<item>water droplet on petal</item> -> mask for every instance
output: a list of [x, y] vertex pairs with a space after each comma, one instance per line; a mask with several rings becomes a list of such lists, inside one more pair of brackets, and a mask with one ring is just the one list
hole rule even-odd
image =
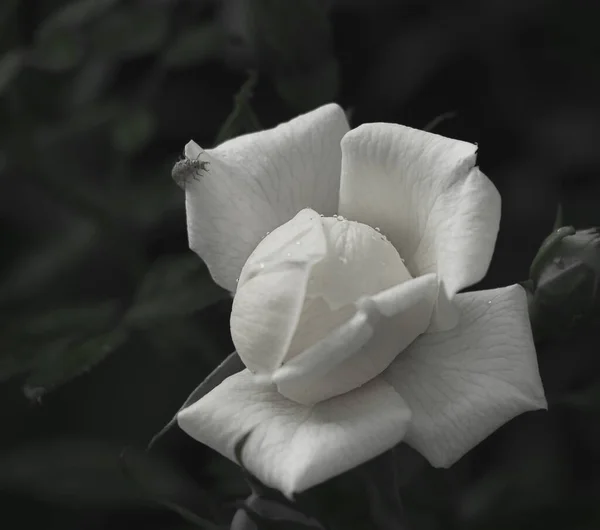
[[375, 227], [375, 230], [378, 232], [380, 232], [380, 228], [379, 227]]
[[235, 282], [238, 283], [239, 282], [239, 278], [240, 277], [236, 278]]
[[487, 305], [491, 305], [492, 303], [492, 302], [490, 299], [487, 303], [489, 304]]
[[260, 269], [264, 269], [265, 265], [264, 263], [260, 263], [259, 265]]
[[267, 237], [271, 232], [269, 231], [267, 231], [266, 233]]
[[296, 241], [296, 245], [300, 245], [301, 243], [301, 241]]
[[324, 217], [324, 214], [320, 214], [320, 217]]
[[291, 257], [292, 255], [289, 251], [287, 254], [287, 257]]

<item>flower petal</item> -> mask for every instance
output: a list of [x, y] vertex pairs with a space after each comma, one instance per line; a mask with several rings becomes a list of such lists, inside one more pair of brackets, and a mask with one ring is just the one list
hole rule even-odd
[[228, 141], [213, 149], [204, 151], [192, 141], [186, 145], [185, 154], [188, 158], [208, 162], [207, 168], [199, 178], [190, 180], [185, 186], [188, 235], [190, 247], [205, 261], [213, 278], [218, 284], [232, 292], [236, 289], [235, 281], [248, 257], [266, 233], [288, 221], [303, 208], [310, 207], [326, 215], [337, 213], [341, 157], [340, 140], [349, 128], [343, 111], [337, 104], [328, 104], [272, 129], [241, 136]]
[[405, 441], [421, 453], [436, 467], [448, 467], [506, 422], [523, 412], [547, 407], [541, 380], [528, 317], [526, 294], [519, 285], [504, 288], [459, 294], [455, 300], [461, 314], [459, 326], [450, 331], [423, 335], [398, 357], [382, 375], [404, 398], [414, 413]]
[[178, 414], [178, 425], [189, 435], [234, 461], [234, 448], [237, 441], [247, 433], [251, 432], [242, 452], [243, 465], [266, 485], [280, 490], [289, 497], [359, 465], [396, 445], [403, 437], [410, 418], [410, 412], [402, 399], [387, 382], [377, 379], [352, 392], [309, 407], [288, 400], [277, 392], [274, 385], [258, 381], [247, 369], [230, 377], [208, 394]]
[[437, 290], [436, 275], [430, 274], [403, 283], [369, 297], [364, 297], [357, 302], [357, 310], [353, 317], [311, 347], [299, 354], [275, 372], [272, 379], [280, 393], [300, 403], [310, 405], [354, 389], [375, 377], [385, 370], [399, 353], [428, 328]]
[[303, 306], [310, 275], [313, 268], [327, 253], [327, 244], [319, 214], [310, 209], [303, 209], [293, 219], [282, 225], [261, 241], [246, 262], [241, 272], [237, 291], [233, 301], [230, 324], [232, 338], [240, 357], [248, 368], [254, 372], [271, 372], [283, 362], [295, 333]]
[[[500, 197], [492, 182], [476, 168], [476, 145], [394, 124], [374, 123], [360, 126], [346, 134], [342, 141], [342, 174], [340, 186], [340, 213], [348, 218], [378, 227], [396, 247], [413, 276], [436, 272], [447, 299], [451, 300], [456, 292], [481, 280], [487, 271], [493, 252], [500, 221]], [[451, 318], [444, 324], [444, 311], [436, 310], [436, 325], [442, 329], [451, 327]], [[448, 303], [441, 303], [448, 309]]]

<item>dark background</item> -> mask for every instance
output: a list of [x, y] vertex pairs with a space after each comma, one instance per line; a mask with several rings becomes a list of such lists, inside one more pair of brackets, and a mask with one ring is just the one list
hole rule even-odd
[[[500, 190], [503, 201], [501, 229], [489, 274], [480, 287], [497, 287], [525, 280], [537, 248], [553, 226], [560, 202], [564, 223], [580, 228], [600, 225], [600, 4], [587, 0], [222, 0], [76, 0], [1, 0], [0, 9], [0, 302], [0, 524], [3, 528], [85, 529], [132, 528], [180, 530], [203, 527], [187, 510], [227, 528], [235, 509], [231, 501], [245, 498], [249, 491], [236, 466], [175, 431], [149, 455], [143, 451], [151, 436], [167, 422], [197, 383], [233, 349], [228, 332], [229, 297], [212, 283], [200, 260], [187, 249], [183, 193], [170, 179], [170, 170], [190, 137], [206, 148], [221, 139], [274, 124], [333, 100], [349, 111], [352, 126], [371, 121], [397, 122], [419, 128], [446, 114], [433, 131], [479, 144], [479, 165]], [[399, 481], [408, 519], [415, 530], [600, 529], [600, 335], [593, 324], [538, 344], [539, 360], [551, 410], [525, 414], [506, 425], [449, 470], [433, 470], [420, 456], [402, 445], [398, 450]], [[365, 485], [351, 473], [307, 492], [306, 502], [337, 528], [369, 528]]]

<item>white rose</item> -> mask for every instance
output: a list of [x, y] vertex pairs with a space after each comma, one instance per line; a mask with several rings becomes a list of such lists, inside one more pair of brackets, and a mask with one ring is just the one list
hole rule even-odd
[[476, 146], [395, 124], [369, 123], [350, 131], [341, 107], [331, 103], [273, 129], [238, 137], [206, 152], [191, 141], [185, 148], [186, 157], [208, 163], [206, 173], [185, 185], [190, 247], [205, 261], [215, 281], [234, 294], [231, 322], [232, 338], [246, 369], [232, 376], [178, 415], [178, 424], [188, 434], [233, 460], [235, 442], [251, 431], [243, 452], [244, 465], [262, 482], [291, 496], [375, 457], [404, 440], [436, 466], [448, 467], [501, 425], [522, 412], [547, 407], [530, 329], [524, 290], [516, 285], [494, 290], [455, 294], [482, 279], [491, 259], [500, 221], [500, 196], [491, 182], [476, 167]]

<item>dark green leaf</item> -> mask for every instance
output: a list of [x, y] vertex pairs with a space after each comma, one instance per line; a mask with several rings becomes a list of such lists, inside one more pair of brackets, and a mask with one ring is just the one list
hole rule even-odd
[[227, 292], [214, 283], [202, 261], [194, 254], [163, 257], [155, 262], [144, 277], [136, 295], [133, 304], [126, 317], [128, 323], [143, 326], [151, 325], [158, 320], [189, 315], [199, 311], [213, 304], [227, 296]]
[[305, 112], [335, 100], [339, 89], [339, 68], [336, 60], [333, 58], [318, 64], [310, 70], [278, 75], [274, 79], [275, 85], [279, 95], [292, 109], [298, 112]]
[[126, 59], [155, 52], [162, 46], [167, 35], [169, 24], [168, 12], [162, 9], [146, 7], [135, 8], [122, 8], [112, 11], [108, 16], [101, 19], [94, 26], [91, 32], [91, 36], [94, 51], [99, 55]]
[[46, 340], [44, 343], [40, 342], [33, 343], [25, 341], [20, 337], [6, 334], [1, 343], [2, 351], [0, 358], [0, 382], [6, 381], [12, 378], [31, 371], [34, 367], [38, 359], [42, 356], [53, 356], [58, 355], [69, 347], [74, 340], [72, 336], [65, 336]]
[[156, 131], [156, 121], [154, 116], [147, 108], [137, 107], [119, 117], [112, 132], [112, 137], [113, 143], [116, 149], [124, 153], [130, 154], [138, 152], [145, 147], [152, 138]]
[[56, 351], [48, 351], [41, 358], [37, 357], [32, 372], [27, 379], [24, 390], [27, 397], [35, 400], [40, 399], [47, 392], [88, 371], [102, 360], [124, 344], [128, 338], [128, 333], [123, 327], [118, 327], [113, 330], [72, 344], [67, 348]]
[[447, 111], [437, 116], [430, 121], [424, 126], [423, 130], [429, 132], [433, 131], [442, 123], [450, 119], [456, 118], [459, 114], [455, 111]]
[[91, 306], [60, 308], [37, 315], [15, 317], [6, 320], [1, 334], [2, 338], [0, 345], [0, 382], [17, 375], [28, 372], [59, 358], [88, 337], [96, 335], [112, 323], [118, 310], [118, 303], [114, 300]]
[[257, 74], [253, 71], [234, 98], [234, 108], [219, 130], [215, 143], [218, 145], [226, 140], [237, 136], [241, 134], [255, 131], [261, 128], [257, 118], [250, 105], [250, 100], [253, 94], [254, 88], [257, 82]]
[[10, 51], [0, 58], [0, 96], [4, 92], [17, 77], [21, 71], [24, 63], [22, 51]]
[[371, 517], [373, 524], [373, 530], [400, 530], [408, 528], [406, 515], [400, 497], [399, 486], [397, 478], [397, 467], [394, 448], [360, 466], [357, 471], [363, 479], [367, 492]]
[[35, 46], [30, 55], [30, 64], [35, 68], [39, 70], [51, 72], [60, 72], [72, 69], [78, 65], [83, 58], [85, 53], [85, 47], [80, 34], [67, 30], [57, 30], [50, 33], [45, 34], [37, 40]]
[[191, 480], [167, 466], [159, 460], [154, 459], [148, 455], [142, 455], [131, 450], [122, 451], [120, 461], [121, 469], [126, 477], [139, 488], [141, 494], [150, 500], [178, 514], [185, 520], [200, 528], [211, 530], [219, 530], [217, 525], [193, 512], [175, 500], [186, 497], [197, 505], [202, 498], [207, 509], [213, 518], [222, 517], [217, 507], [217, 501], [208, 492], [200, 490]]
[[98, 128], [110, 125], [111, 122], [118, 119], [122, 114], [122, 107], [114, 101], [97, 103], [92, 106], [88, 106], [71, 116], [68, 120], [63, 123], [56, 124], [51, 127], [40, 127], [37, 136], [40, 150], [54, 149], [56, 145], [67, 143], [75, 137], [86, 133], [89, 134]]
[[162, 59], [164, 64], [168, 67], [184, 67], [200, 65], [219, 56], [222, 44], [222, 34], [219, 26], [211, 22], [185, 29], [176, 37], [174, 41], [165, 52]]
[[[150, 505], [156, 502], [123, 474], [120, 464], [121, 447], [113, 443], [78, 439], [55, 439], [47, 441], [37, 442], [15, 448], [3, 454], [0, 460], [0, 491], [23, 493], [45, 501], [61, 504], [70, 508], [75, 506], [88, 507], [113, 507]], [[178, 500], [195, 498], [201, 493], [192, 481], [169, 463], [153, 455], [131, 449], [128, 454], [138, 478], [153, 495], [173, 500]]]
[[96, 101], [104, 90], [111, 82], [116, 66], [113, 61], [108, 60], [103, 57], [98, 57], [87, 60], [72, 82], [70, 101], [73, 107], [79, 107], [87, 105]]
[[91, 21], [106, 11], [120, 0], [81, 0], [73, 2], [58, 10], [46, 19], [39, 29], [38, 36], [45, 36], [58, 30], [78, 28]]
[[318, 529], [323, 530], [324, 527], [316, 520], [308, 517], [299, 511], [271, 500], [255, 495], [251, 495], [249, 499], [244, 503], [239, 503], [239, 508], [231, 524], [231, 530], [297, 530]]
[[[194, 403], [216, 387], [228, 377], [244, 369], [244, 365], [236, 352], [233, 352], [195, 388], [180, 408], [178, 412]], [[166, 425], [153, 437], [148, 446], [150, 448], [169, 430], [176, 424], [176, 418], [177, 414], [175, 414], [171, 421]]]
[[8, 23], [14, 20], [16, 13], [20, 0], [3, 0], [0, 4], [0, 31], [4, 32]]
[[565, 405], [576, 409], [593, 411], [600, 410], [600, 382], [589, 386], [581, 390], [568, 393], [564, 397], [560, 397], [552, 401], [550, 405]]
[[292, 2], [282, 2], [278, 0], [253, 0], [248, 3], [250, 27], [250, 32], [259, 55], [259, 60], [270, 70], [278, 71], [294, 67], [309, 67], [321, 61], [324, 56], [329, 56], [331, 45], [330, 26], [327, 15], [325, 3], [321, 0], [296, 0]]

